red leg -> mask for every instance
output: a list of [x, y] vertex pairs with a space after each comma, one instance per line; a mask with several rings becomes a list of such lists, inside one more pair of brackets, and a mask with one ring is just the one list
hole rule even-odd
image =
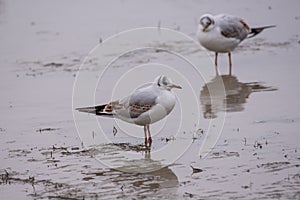
[[150, 127], [151, 126], [147, 125], [148, 132], [148, 136], [149, 148], [151, 146], [152, 142], [152, 138], [150, 132]]
[[218, 69], [218, 60], [217, 62], [218, 58], [218, 52], [215, 52], [215, 66], [216, 76], [220, 75], [219, 74]]
[[147, 126], [145, 124], [144, 129], [144, 134], [145, 142], [145, 146], [147, 146]]
[[229, 75], [233, 74], [232, 73], [232, 65], [231, 56], [231, 52], [228, 52], [229, 62]]

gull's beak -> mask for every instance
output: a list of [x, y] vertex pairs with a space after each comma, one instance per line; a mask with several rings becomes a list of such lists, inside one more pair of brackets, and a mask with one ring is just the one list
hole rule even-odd
[[206, 31], [208, 27], [209, 26], [203, 26], [203, 27], [202, 31], [205, 32], [206, 32]]
[[178, 85], [174, 84], [173, 84], [169, 87], [173, 88], [182, 89], [182, 87]]

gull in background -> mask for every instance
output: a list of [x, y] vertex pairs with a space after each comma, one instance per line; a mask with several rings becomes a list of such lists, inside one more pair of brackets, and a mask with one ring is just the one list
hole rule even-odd
[[148, 83], [140, 87], [134, 91], [128, 96], [120, 100], [109, 102], [111, 103], [91, 107], [77, 108], [78, 111], [83, 112], [91, 113], [102, 116], [109, 117], [114, 117], [133, 124], [144, 126], [144, 130], [145, 144], [151, 146], [152, 140], [149, 125], [158, 121], [162, 119], [168, 115], [173, 109], [175, 105], [176, 99], [175, 95], [171, 91], [172, 88], [176, 88], [181, 89], [179, 85], [174, 84], [170, 79], [165, 76], [159, 76], [152, 83]]
[[220, 14], [214, 16], [210, 14], [203, 14], [200, 18], [199, 26], [197, 32], [197, 36], [199, 41], [202, 46], [211, 51], [215, 52], [215, 63], [216, 73], [218, 76], [217, 61], [218, 53], [228, 53], [229, 61], [229, 74], [231, 74], [232, 69], [231, 52], [245, 39], [254, 37], [265, 29], [275, 27], [274, 25], [268, 26], [264, 26], [256, 28], [250, 28], [248, 24], [240, 17], [234, 16], [227, 14]]

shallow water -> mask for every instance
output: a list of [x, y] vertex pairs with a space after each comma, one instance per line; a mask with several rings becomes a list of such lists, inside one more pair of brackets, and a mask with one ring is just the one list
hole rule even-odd
[[[135, 199], [143, 198], [158, 199], [299, 199], [300, 174], [299, 133], [300, 116], [299, 89], [299, 74], [298, 57], [300, 50], [298, 1], [292, 1], [287, 5], [282, 1], [263, 2], [243, 4], [238, 1], [230, 1], [219, 6], [220, 2], [203, 1], [175, 2], [113, 1], [109, 3], [98, 1], [83, 2], [63, 1], [14, 1], [0, 1], [0, 66], [1, 80], [0, 150], [1, 165], [0, 194], [3, 199], [110, 199], [114, 198]], [[177, 115], [180, 110], [178, 105], [164, 123], [162, 133], [159, 126], [153, 125], [153, 132], [157, 131], [150, 151], [142, 146], [143, 136], [133, 137], [123, 132], [114, 120], [101, 118], [97, 119], [111, 142], [103, 144], [99, 142], [100, 132], [88, 132], [84, 133], [90, 142], [90, 146], [80, 140], [74, 124], [72, 110], [72, 94], [76, 73], [88, 52], [97, 44], [111, 35], [131, 28], [147, 26], [159, 26], [179, 30], [195, 39], [195, 18], [208, 11], [215, 13], [226, 12], [242, 16], [252, 25], [276, 24], [277, 28], [268, 30], [254, 38], [244, 42], [233, 54], [233, 76], [228, 76], [227, 55], [221, 55], [219, 63], [226, 94], [220, 96], [217, 90], [208, 98], [207, 87], [213, 87], [218, 80], [213, 74], [207, 82], [187, 70], [198, 100], [200, 123], [193, 134], [187, 134], [182, 137], [176, 137], [174, 125], [180, 120]], [[165, 52], [159, 52], [152, 49], [126, 54], [111, 67], [102, 83], [114, 83], [114, 74], [121, 74], [132, 66], [152, 62], [162, 63], [184, 68], [185, 63]], [[204, 157], [199, 156], [200, 147], [210, 132], [209, 127], [211, 120], [220, 118], [226, 112], [225, 123], [221, 135], [212, 151]], [[167, 167], [162, 160], [156, 159], [155, 152], [168, 145], [186, 141], [192, 144], [177, 161]], [[102, 87], [100, 82], [96, 92], [99, 104], [105, 102], [111, 97], [110, 86]], [[196, 50], [189, 49], [190, 43], [178, 43], [172, 47], [186, 55], [197, 54]], [[95, 158], [111, 161], [117, 160], [129, 164], [113, 168], [100, 162]], [[145, 170], [150, 166], [159, 170], [142, 173], [128, 173], [124, 170]], [[90, 59], [90, 67], [85, 71], [93, 75], [93, 70], [99, 61]], [[134, 155], [135, 159], [125, 161], [127, 153]], [[135, 132], [142, 134], [142, 128], [134, 127]], [[182, 91], [175, 91], [179, 97]]]

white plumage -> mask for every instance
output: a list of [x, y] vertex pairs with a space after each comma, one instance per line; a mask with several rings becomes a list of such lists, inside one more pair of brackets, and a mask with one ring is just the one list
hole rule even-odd
[[[129, 123], [133, 123], [144, 127], [145, 140], [145, 144], [151, 145], [152, 140], [151, 137], [149, 125], [158, 121], [162, 119], [168, 115], [173, 109], [175, 105], [176, 101], [175, 95], [171, 91], [172, 88], [177, 88], [181, 89], [181, 87], [172, 83], [170, 79], [164, 76], [160, 76], [155, 79], [153, 83], [148, 83], [140, 87], [134, 91], [128, 96], [120, 100], [114, 101], [107, 104], [90, 107], [81, 108], [77, 108], [78, 111], [83, 112], [92, 113], [98, 115], [118, 118]], [[148, 139], [147, 136], [147, 131], [148, 133]]]
[[226, 14], [221, 14], [214, 16], [210, 14], [205, 14], [200, 17], [199, 28], [198, 26], [197, 35], [198, 39], [201, 45], [207, 49], [215, 52], [215, 60], [216, 72], [218, 75], [217, 64], [217, 59], [218, 53], [228, 53], [229, 59], [230, 73], [231, 75], [231, 69], [232, 65], [231, 58], [231, 53], [244, 39], [253, 37], [265, 29], [273, 27], [275, 26], [267, 26], [256, 28], [250, 28], [248, 24], [241, 18], [239, 17]]

